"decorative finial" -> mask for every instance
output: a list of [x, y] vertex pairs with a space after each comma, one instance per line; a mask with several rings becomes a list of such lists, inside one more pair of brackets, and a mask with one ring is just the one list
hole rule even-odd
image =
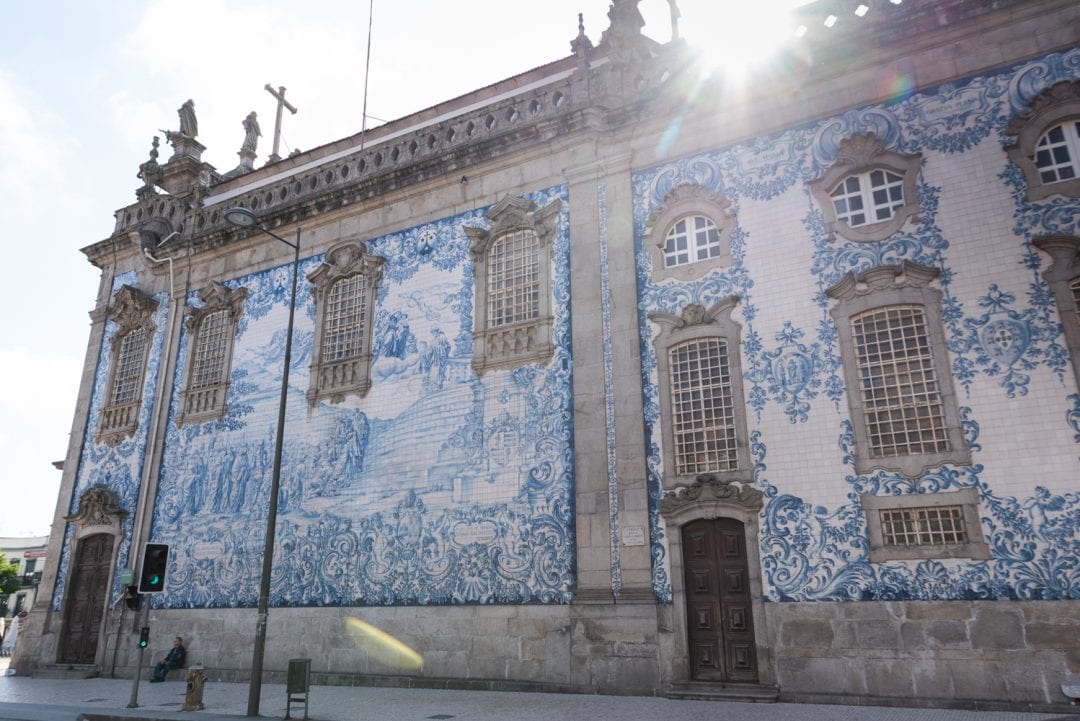
[[583, 57], [586, 53], [594, 47], [585, 33], [583, 18], [583, 13], [578, 13], [578, 35], [571, 42], [571, 48], [573, 53], [578, 56]]
[[677, 0], [668, 0], [670, 8], [671, 26], [671, 40], [679, 40], [679, 35], [678, 22], [681, 16], [680, 12], [677, 5]]

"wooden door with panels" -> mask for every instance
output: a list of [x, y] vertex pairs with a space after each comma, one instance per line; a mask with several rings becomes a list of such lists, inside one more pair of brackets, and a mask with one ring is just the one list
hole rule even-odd
[[701, 681], [757, 683], [758, 673], [744, 523], [734, 519], [720, 518], [694, 521], [683, 526], [682, 537], [691, 679]]

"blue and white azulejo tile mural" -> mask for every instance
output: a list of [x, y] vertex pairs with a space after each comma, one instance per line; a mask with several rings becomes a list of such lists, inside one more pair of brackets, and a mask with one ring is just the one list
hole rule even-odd
[[[118, 495], [120, 508], [127, 512], [122, 523], [123, 534], [117, 556], [116, 568], [123, 569], [133, 563], [130, 545], [144, 464], [152, 406], [157, 393], [157, 369], [160, 363], [168, 311], [168, 296], [160, 293], [152, 299], [158, 304], [152, 319], [154, 328], [147, 359], [148, 371], [142, 380], [141, 399], [136, 429], [133, 434], [114, 446], [97, 442], [96, 438], [110, 375], [110, 341], [117, 332], [117, 324], [107, 319], [94, 378], [94, 389], [74, 487], [68, 510], [69, 515], [77, 512], [80, 499], [86, 491], [97, 485], [105, 486]], [[52, 603], [53, 611], [60, 611], [72, 556], [76, 526], [67, 522]], [[112, 296], [126, 286], [137, 287], [136, 273], [117, 275], [112, 282]], [[112, 601], [117, 600], [124, 591], [118, 573], [110, 589]]]
[[[472, 369], [473, 267], [464, 226], [488, 226], [482, 209], [365, 241], [369, 253], [386, 258], [373, 312], [371, 387], [365, 396], [309, 406], [307, 399], [315, 314], [312, 286], [305, 278], [324, 260], [319, 256], [302, 260], [284, 439], [281, 486], [270, 603], [298, 606], [569, 602], [574, 569], [568, 213], [565, 186], [525, 195], [540, 207], [562, 201], [552, 256], [553, 358], [548, 362], [476, 375]], [[190, 339], [186, 326], [180, 340], [160, 474], [153, 511], [151, 540], [171, 545], [166, 591], [153, 599], [156, 607], [178, 608], [254, 606], [257, 601], [280, 389], [291, 264], [221, 282], [248, 290], [234, 343], [226, 416], [222, 420], [176, 425]], [[79, 474], [85, 484], [109, 471], [109, 461], [94, 462]], [[158, 350], [148, 375], [153, 378], [161, 356]], [[186, 300], [192, 307], [201, 302], [193, 291]]]
[[[761, 551], [765, 595], [773, 601], [824, 600], [1003, 598], [1040, 599], [1080, 598], [1080, 497], [1075, 449], [1053, 447], [1059, 476], [1017, 484], [1016, 451], [1043, 459], [1041, 449], [998, 447], [1008, 430], [986, 424], [1028, 414], [1063, 439], [1080, 425], [1064, 341], [1053, 296], [1041, 276], [1047, 261], [1031, 244], [1042, 234], [1080, 235], [1080, 203], [1059, 196], [1028, 203], [1022, 174], [1006, 157], [1004, 128], [1041, 92], [1058, 81], [1080, 79], [1080, 50], [1073, 49], [959, 82], [896, 95], [887, 102], [647, 169], [633, 175], [634, 215], [653, 559], [653, 588], [660, 600], [671, 599], [666, 541], [658, 504], [664, 488], [654, 331], [646, 317], [654, 311], [676, 314], [690, 302], [706, 307], [734, 294], [740, 298], [735, 317], [742, 327], [741, 351], [754, 481], [767, 497], [761, 520]], [[838, 335], [825, 291], [848, 274], [908, 261], [937, 269], [944, 330], [972, 465], [934, 467], [913, 480], [889, 473], [857, 475]], [[853, 242], [830, 234], [809, 185], [835, 163], [841, 142], [858, 133], [873, 133], [888, 151], [922, 157], [916, 188], [921, 212], [892, 235], [876, 242]], [[984, 534], [993, 555], [990, 561], [952, 560], [871, 564], [859, 496], [939, 492], [977, 488]], [[647, 223], [674, 189], [687, 183], [721, 195], [732, 209], [731, 261], [689, 281], [653, 279], [652, 256], [644, 244]], [[808, 453], [813, 462], [800, 468], [791, 458]], [[979, 434], [996, 438], [994, 447], [980, 445]], [[989, 204], [972, 211], [973, 201]], [[1030, 398], [1036, 385], [1041, 401]]]

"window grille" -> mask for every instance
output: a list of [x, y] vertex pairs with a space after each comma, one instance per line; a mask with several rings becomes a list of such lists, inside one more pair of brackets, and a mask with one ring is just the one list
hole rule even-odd
[[919, 507], [879, 510], [883, 544], [888, 547], [925, 546], [935, 546], [963, 544], [968, 542], [968, 535], [965, 528], [963, 506], [951, 506]]
[[837, 220], [847, 222], [849, 226], [854, 227], [885, 221], [893, 218], [897, 210], [904, 206], [904, 180], [901, 175], [882, 169], [875, 169], [863, 173], [847, 176], [830, 192]]
[[1069, 121], [1052, 128], [1041, 137], [1036, 147], [1035, 164], [1043, 183], [1054, 183], [1076, 178], [1080, 169], [1080, 121]]
[[503, 236], [494, 242], [489, 253], [488, 278], [488, 327], [499, 327], [532, 320], [539, 316], [539, 247], [537, 235], [532, 230], [517, 230]]
[[200, 324], [194, 352], [190, 390], [205, 388], [221, 383], [225, 365], [229, 334], [232, 330], [227, 309], [212, 312], [205, 316]]
[[324, 323], [322, 361], [326, 362], [340, 360], [362, 354], [364, 350], [364, 328], [367, 321], [366, 282], [364, 275], [356, 274], [340, 280], [334, 283], [329, 294]]
[[940, 391], [934, 368], [923, 308], [916, 305], [898, 305], [874, 309], [852, 317], [851, 321], [860, 387], [871, 457], [884, 457], [949, 451]]
[[136, 328], [125, 335], [121, 341], [117, 361], [117, 366], [113, 379], [113, 390], [110, 405], [124, 405], [135, 402], [139, 396], [145, 351], [146, 335], [145, 328]]
[[727, 342], [719, 338], [700, 338], [676, 345], [669, 350], [670, 369], [671, 411], [676, 472], [681, 475], [737, 470], [738, 466], [734, 405]]
[[709, 217], [699, 215], [683, 217], [673, 225], [666, 236], [663, 253], [665, 266], [669, 268], [718, 257], [721, 255], [720, 235], [717, 227]]
[[1070, 287], [1074, 304], [1074, 310], [1078, 317], [1080, 317], [1080, 278], [1076, 278], [1070, 283]]

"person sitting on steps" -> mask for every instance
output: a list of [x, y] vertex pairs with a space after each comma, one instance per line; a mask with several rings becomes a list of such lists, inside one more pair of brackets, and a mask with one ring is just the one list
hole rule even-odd
[[166, 678], [167, 673], [171, 670], [185, 666], [186, 650], [182, 642], [182, 638], [178, 636], [173, 640], [173, 647], [164, 658], [161, 662], [157, 663], [150, 679], [150, 682], [163, 682]]

